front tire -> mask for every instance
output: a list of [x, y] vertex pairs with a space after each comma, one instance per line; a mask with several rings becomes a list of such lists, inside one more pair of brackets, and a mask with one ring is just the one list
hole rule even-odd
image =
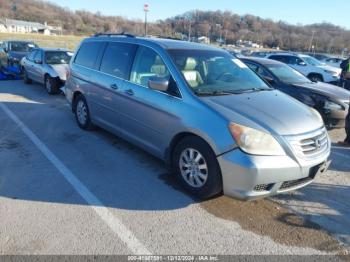
[[74, 103], [74, 111], [76, 120], [79, 127], [84, 130], [93, 130], [94, 128], [94, 126], [91, 120], [88, 105], [84, 96], [83, 95], [79, 95], [75, 98]]
[[202, 199], [206, 199], [219, 194], [222, 192], [223, 185], [221, 171], [216, 156], [210, 146], [205, 141], [198, 137], [194, 136], [189, 136], [180, 141], [176, 146], [174, 150], [172, 161], [173, 168], [177, 176], [186, 190], [193, 195]]
[[308, 77], [311, 81], [316, 82], [323, 82], [323, 78], [322, 75], [316, 74], [310, 74]]
[[44, 82], [45, 88], [48, 94], [53, 95], [58, 93], [59, 87], [57, 79], [53, 78], [48, 75], [46, 75], [45, 78], [45, 84]]

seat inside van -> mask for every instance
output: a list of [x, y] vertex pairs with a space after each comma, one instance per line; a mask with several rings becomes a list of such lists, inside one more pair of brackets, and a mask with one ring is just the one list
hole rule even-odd
[[195, 59], [191, 57], [188, 57], [186, 60], [184, 67], [184, 68], [182, 71], [183, 74], [187, 82], [190, 86], [190, 87], [195, 88], [204, 83], [204, 82], [199, 72], [199, 71], [196, 70], [197, 66], [197, 63]]

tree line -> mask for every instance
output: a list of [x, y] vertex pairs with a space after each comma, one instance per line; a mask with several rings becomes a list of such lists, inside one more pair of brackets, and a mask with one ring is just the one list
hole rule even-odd
[[[341, 53], [345, 48], [350, 49], [350, 30], [325, 22], [309, 25], [292, 25], [282, 21], [275, 21], [251, 15], [241, 16], [229, 11], [209, 11], [193, 10], [177, 16], [155, 22], [148, 25], [148, 31], [150, 35], [175, 38], [207, 36], [213, 42], [221, 38], [228, 44], [234, 44], [239, 40], [249, 40], [270, 48], [277, 47], [286, 50], [297, 51], [308, 51], [313, 45], [316, 52]], [[83, 10], [73, 11], [68, 8], [61, 7], [50, 2], [38, 0], [0, 0], [0, 18], [12, 18], [22, 20], [32, 21], [62, 26], [65, 34], [88, 35], [100, 32], [126, 32], [141, 36], [144, 32], [144, 25], [142, 20], [132, 20], [119, 16], [108, 16]]]

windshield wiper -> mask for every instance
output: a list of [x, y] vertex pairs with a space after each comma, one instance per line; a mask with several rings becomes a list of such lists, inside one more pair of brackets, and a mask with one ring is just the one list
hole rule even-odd
[[223, 91], [219, 91], [215, 90], [216, 91], [194, 91], [196, 95], [201, 96], [215, 96], [230, 95], [235, 94], [230, 91], [230, 92]]
[[247, 93], [255, 92], [268, 91], [276, 90], [273, 88], [250, 88], [248, 89], [241, 89], [232, 91], [232, 93], [236, 94]]

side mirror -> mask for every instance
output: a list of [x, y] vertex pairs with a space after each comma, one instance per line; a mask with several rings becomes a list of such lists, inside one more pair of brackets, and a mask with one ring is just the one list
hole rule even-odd
[[307, 64], [306, 63], [302, 61], [303, 62], [299, 62], [298, 65], [301, 66], [306, 66]]
[[168, 91], [169, 83], [169, 81], [167, 79], [158, 77], [151, 77], [148, 82], [148, 84], [149, 88], [160, 91], [164, 92]]
[[37, 59], [33, 62], [36, 64], [42, 64], [42, 61]]

